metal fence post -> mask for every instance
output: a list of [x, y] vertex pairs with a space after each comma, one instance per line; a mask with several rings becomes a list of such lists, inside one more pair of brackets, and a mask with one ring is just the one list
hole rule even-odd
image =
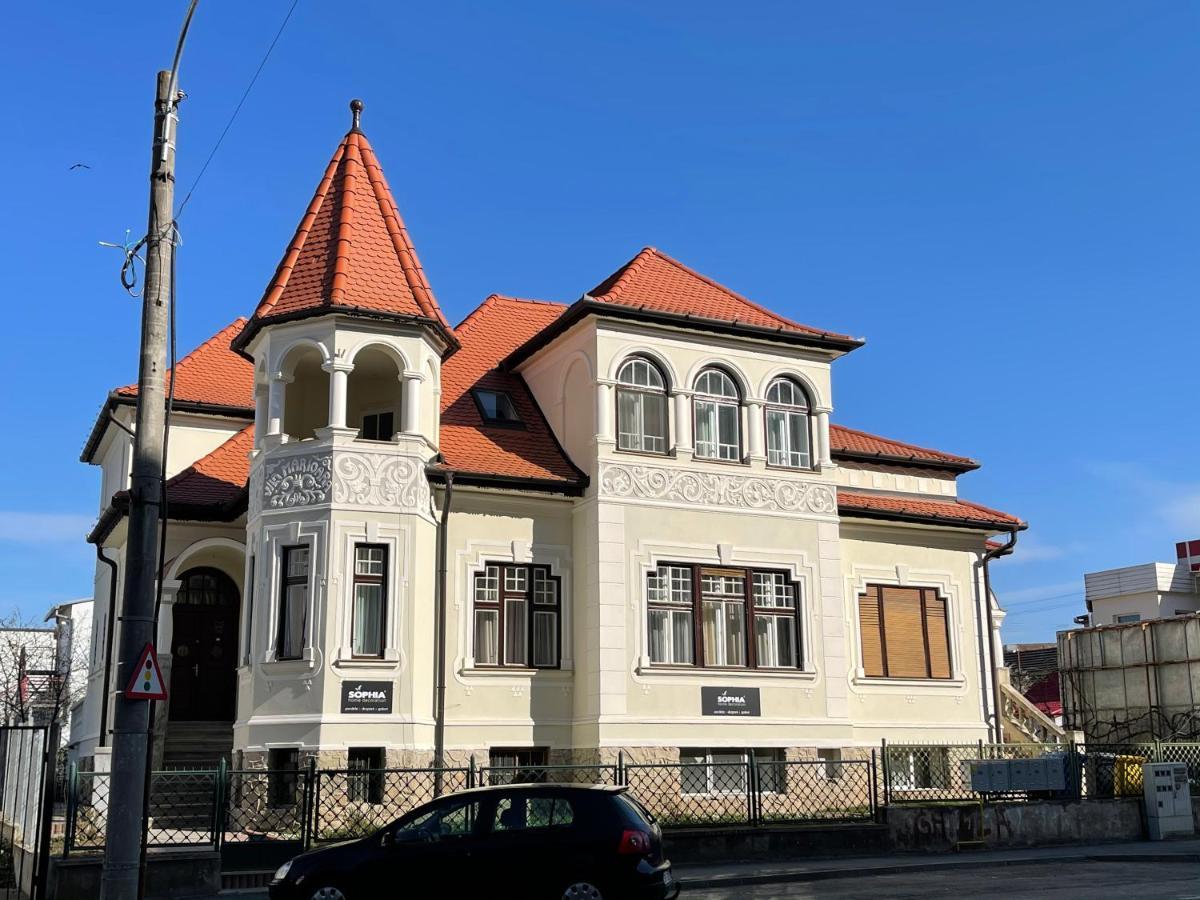
[[615, 784], [619, 786], [627, 784], [625, 777], [625, 773], [624, 754], [623, 750], [618, 750], [615, 774]]
[[319, 788], [315, 756], [310, 756], [307, 761], [304, 776], [304, 788], [302, 806], [302, 843], [305, 850], [309, 849], [315, 839], [317, 792]]
[[468, 789], [476, 787], [476, 763], [474, 754], [471, 754], [469, 758], [467, 781], [467, 785]]
[[78, 774], [77, 765], [74, 761], [68, 764], [65, 804], [64, 839], [62, 856], [66, 859], [69, 855], [73, 845], [77, 810]]
[[747, 812], [748, 824], [754, 826], [759, 824], [759, 813], [758, 808], [759, 792], [757, 758], [755, 753], [751, 752], [747, 763]]
[[882, 737], [881, 745], [883, 785], [884, 805], [890, 807], [890, 796], [891, 782], [889, 762], [889, 756], [887, 750], [887, 739]]
[[214, 774], [213, 797], [213, 813], [211, 822], [212, 834], [212, 843], [215, 850], [220, 850], [225, 828], [225, 818], [226, 786], [228, 774], [228, 765], [223, 756], [218, 762], [218, 767]]
[[870, 761], [870, 767], [868, 781], [870, 794], [869, 795], [869, 806], [870, 816], [872, 821], [879, 822], [880, 814], [878, 803], [877, 762], [876, 750], [872, 747]]

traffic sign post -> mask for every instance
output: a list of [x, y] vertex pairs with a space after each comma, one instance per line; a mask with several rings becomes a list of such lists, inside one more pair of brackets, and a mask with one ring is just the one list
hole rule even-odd
[[143, 700], [166, 701], [167, 695], [155, 648], [152, 643], [147, 643], [140, 657], [129, 684], [124, 691], [125, 698], [131, 700]]

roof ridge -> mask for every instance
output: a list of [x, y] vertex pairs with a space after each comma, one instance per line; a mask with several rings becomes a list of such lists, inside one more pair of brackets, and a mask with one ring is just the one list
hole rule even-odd
[[560, 302], [535, 299], [531, 298], [520, 298], [493, 292], [486, 297], [454, 327], [454, 331], [461, 337], [470, 333], [475, 323], [476, 318], [486, 309], [496, 305], [500, 302], [509, 302], [556, 307], [562, 310], [568, 309], [568, 305]]
[[905, 441], [900, 440], [836, 423], [830, 423], [831, 428], [878, 440], [912, 449], [960, 460], [972, 462], [978, 462], [974, 458], [951, 453]]
[[809, 331], [819, 333], [818, 330], [790, 319], [775, 312], [703, 274], [665, 253], [653, 247], [645, 248], [652, 254], [690, 275], [699, 279], [739, 301], [747, 304], [760, 312], [777, 320], [783, 324]]

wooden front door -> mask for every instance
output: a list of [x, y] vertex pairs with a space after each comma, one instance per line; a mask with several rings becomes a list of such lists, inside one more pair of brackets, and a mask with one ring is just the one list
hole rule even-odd
[[181, 721], [231, 721], [235, 718], [238, 617], [238, 590], [225, 574], [213, 569], [198, 569], [187, 572], [173, 608], [172, 655], [169, 718]]

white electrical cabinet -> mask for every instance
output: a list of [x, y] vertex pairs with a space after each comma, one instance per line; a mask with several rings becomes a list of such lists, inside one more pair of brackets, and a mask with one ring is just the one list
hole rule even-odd
[[1143, 764], [1143, 788], [1150, 835], [1151, 840], [1161, 840], [1168, 837], [1194, 834], [1194, 824], [1187, 763], [1178, 762]]

